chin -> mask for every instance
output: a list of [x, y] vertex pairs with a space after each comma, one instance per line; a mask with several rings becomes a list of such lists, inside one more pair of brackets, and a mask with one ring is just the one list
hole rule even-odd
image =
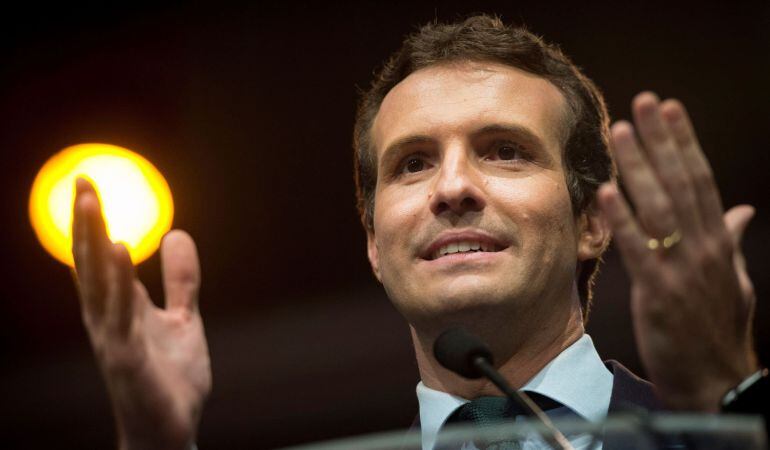
[[426, 289], [404, 302], [394, 302], [401, 313], [413, 324], [422, 323], [433, 325], [439, 324], [462, 323], [490, 313], [497, 314], [504, 314], [505, 309], [515, 310], [523, 307], [521, 295], [510, 289], [502, 289], [496, 286], [474, 284], [453, 283], [438, 289]]

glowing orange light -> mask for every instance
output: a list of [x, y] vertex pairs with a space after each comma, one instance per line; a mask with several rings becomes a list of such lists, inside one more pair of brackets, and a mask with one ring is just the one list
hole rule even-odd
[[171, 227], [173, 212], [173, 202], [168, 184], [159, 171], [143, 157], [129, 150], [109, 144], [87, 143], [66, 148], [49, 159], [40, 170], [33, 184], [29, 204], [30, 219], [37, 236], [43, 247], [58, 260], [73, 267], [71, 226], [74, 201], [74, 185], [77, 177], [83, 177], [92, 182], [100, 199], [109, 236], [112, 241], [125, 243], [135, 265], [148, 258], [158, 249], [163, 236]]

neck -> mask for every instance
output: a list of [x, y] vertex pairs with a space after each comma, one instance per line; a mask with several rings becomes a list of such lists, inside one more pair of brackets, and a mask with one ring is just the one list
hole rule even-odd
[[[476, 316], [471, 320], [463, 320], [461, 325], [484, 340], [491, 350], [495, 358], [495, 367], [515, 389], [520, 389], [552, 360], [584, 334], [581, 310], [578, 299], [574, 298], [563, 312], [554, 314], [553, 310], [547, 318], [528, 317], [528, 321], [500, 320], [501, 315], [492, 315], [485, 321]], [[432, 351], [435, 340], [443, 330], [426, 330], [410, 325], [419, 370], [422, 382], [429, 388], [449, 393], [467, 399], [472, 399], [484, 396], [500, 396], [500, 392], [492, 383], [485, 379], [470, 380], [459, 376], [441, 366], [435, 359]]]

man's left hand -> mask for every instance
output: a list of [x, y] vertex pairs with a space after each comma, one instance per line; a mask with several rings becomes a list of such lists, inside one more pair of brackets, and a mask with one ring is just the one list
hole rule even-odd
[[642, 361], [663, 402], [671, 409], [718, 412], [722, 395], [759, 368], [753, 346], [752, 325], [755, 296], [740, 247], [741, 235], [755, 212], [750, 205], [737, 206], [724, 213], [719, 193], [710, 167], [701, 149], [684, 106], [676, 100], [659, 101], [655, 94], [644, 92], [635, 97], [632, 106], [634, 125], [621, 120], [612, 126], [610, 139], [623, 183], [635, 212], [614, 184], [606, 183], [598, 192], [599, 204], [613, 230], [616, 243], [632, 281], [631, 305], [636, 339]]

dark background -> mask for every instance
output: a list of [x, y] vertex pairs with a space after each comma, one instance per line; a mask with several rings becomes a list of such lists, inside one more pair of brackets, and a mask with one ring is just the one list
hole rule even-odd
[[[79, 142], [108, 142], [141, 152], [166, 175], [176, 200], [175, 226], [190, 231], [199, 247], [204, 275], [201, 302], [213, 362], [214, 388], [203, 417], [198, 441], [201, 448], [264, 448], [408, 426], [416, 413], [414, 388], [418, 378], [407, 329], [371, 275], [365, 255], [365, 237], [355, 212], [350, 141], [357, 87], [368, 85], [372, 71], [399, 45], [403, 34], [434, 18], [449, 20], [471, 12], [494, 12], [558, 43], [603, 88], [614, 118], [628, 118], [631, 96], [645, 88], [682, 99], [689, 107], [727, 205], [746, 202], [758, 207], [758, 214], [746, 236], [745, 249], [758, 294], [758, 348], [765, 364], [770, 362], [770, 310], [768, 303], [768, 151], [770, 147], [770, 3], [762, 2], [730, 4], [655, 2], [622, 3], [476, 2], [357, 2], [343, 3], [192, 4], [42, 7], [3, 11], [0, 50], [0, 196], [2, 267], [0, 308], [0, 432], [4, 448], [110, 448], [114, 435], [108, 400], [85, 335], [69, 270], [48, 256], [37, 243], [28, 220], [26, 200], [36, 171], [55, 151]], [[588, 327], [603, 357], [618, 359], [641, 374], [630, 325], [627, 278], [613, 250], [598, 285], [597, 303]], [[156, 301], [162, 298], [157, 254], [138, 269]]]

